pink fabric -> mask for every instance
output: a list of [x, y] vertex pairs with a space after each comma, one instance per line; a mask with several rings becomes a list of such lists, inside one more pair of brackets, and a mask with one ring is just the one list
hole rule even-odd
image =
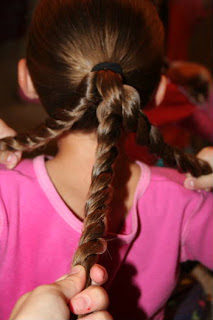
[[[213, 252], [212, 248], [213, 238], [213, 195], [202, 192], [194, 192], [182, 188], [183, 176], [170, 169], [160, 168], [150, 168], [143, 164], [138, 162], [142, 172], [135, 196], [133, 207], [128, 216], [121, 234], [109, 234], [109, 249], [102, 261], [109, 271], [110, 278], [107, 285], [111, 302], [111, 311], [117, 320], [141, 320], [151, 316], [158, 320], [163, 319], [162, 309], [175, 286], [178, 274], [178, 262], [190, 259], [198, 260], [209, 268], [213, 269]], [[69, 271], [72, 255], [77, 246], [83, 224], [68, 208], [58, 194], [50, 180], [46, 171], [44, 157], [40, 156], [32, 160], [24, 160], [13, 172], [5, 169], [0, 170], [0, 296], [0, 320], [7, 320], [16, 300], [23, 294], [41, 284], [50, 283]]]

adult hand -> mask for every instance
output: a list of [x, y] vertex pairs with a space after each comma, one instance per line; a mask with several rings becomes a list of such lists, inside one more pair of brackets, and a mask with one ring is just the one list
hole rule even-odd
[[[213, 172], [212, 174], [206, 175], [200, 176], [202, 177], [195, 178], [188, 174], [186, 179], [184, 183], [185, 187], [192, 190], [199, 190], [204, 189], [202, 190], [210, 191], [213, 187]], [[213, 147], [207, 147], [203, 149], [198, 153], [197, 157], [208, 162], [212, 168], [213, 170]]]
[[[20, 152], [1, 151], [0, 152], [0, 163], [5, 164], [5, 166], [9, 169], [13, 169], [18, 163], [21, 159], [22, 155], [22, 153]], [[16, 132], [11, 128], [1, 119], [0, 120], [0, 139], [2, 139], [8, 137], [14, 137], [16, 134]]]
[[111, 315], [106, 310], [108, 306], [108, 297], [106, 292], [102, 287], [98, 286], [102, 284], [107, 280], [107, 274], [105, 269], [98, 265], [94, 265], [91, 270], [90, 275], [92, 282], [99, 285], [92, 285], [85, 289], [86, 277], [85, 269], [81, 266], [77, 266], [73, 268], [71, 273], [61, 278], [53, 284], [40, 286], [20, 298], [14, 308], [9, 320], [23, 320], [27, 319], [32, 320], [69, 320], [71, 314], [81, 315], [85, 315], [81, 320], [112, 320]]

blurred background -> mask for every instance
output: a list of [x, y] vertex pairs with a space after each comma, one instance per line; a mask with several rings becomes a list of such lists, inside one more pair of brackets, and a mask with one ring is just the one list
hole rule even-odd
[[38, 124], [44, 119], [45, 115], [42, 107], [38, 104], [34, 104], [22, 99], [20, 95], [17, 80], [17, 64], [20, 58], [25, 57], [25, 53], [27, 33], [28, 26], [31, 20], [33, 9], [37, 1], [38, 0], [14, 0], [10, 1], [2, 1], [0, 15], [0, 95], [0, 118], [4, 119], [8, 124], [18, 131], [26, 129]]
[[[166, 70], [169, 81], [167, 93], [161, 108], [148, 112], [151, 121], [160, 126], [167, 142], [174, 144], [188, 151], [196, 152], [204, 146], [213, 144], [213, 86], [208, 74], [213, 75], [212, 38], [213, 25], [212, 16], [212, 0], [151, 0], [158, 6], [159, 13], [166, 30], [165, 56], [167, 63]], [[31, 20], [33, 9], [37, 0], [10, 0], [1, 2], [0, 22], [0, 117], [17, 131], [24, 131], [39, 124], [45, 119], [46, 115], [38, 101], [29, 101], [20, 91], [17, 80], [17, 62], [25, 56], [25, 51], [28, 27]], [[207, 290], [202, 291], [203, 297], [200, 306], [193, 306], [191, 300], [183, 305], [183, 309], [187, 306], [192, 308], [191, 314], [193, 318], [187, 318], [187, 320], [211, 319], [210, 309], [201, 310], [203, 305], [213, 300], [207, 284]], [[182, 293], [188, 285], [192, 287], [193, 281], [187, 272], [187, 277], [183, 279], [183, 284], [175, 293], [175, 299], [170, 299], [167, 319], [172, 319], [177, 303], [181, 304], [184, 299]], [[182, 61], [202, 64], [206, 68], [206, 72], [196, 67], [191, 68], [181, 65], [178, 70], [173, 63], [180, 60]], [[140, 159], [142, 149], [138, 149], [130, 139], [128, 149], [129, 154]], [[191, 295], [199, 294], [200, 286]], [[202, 94], [206, 87], [209, 94]], [[189, 79], [188, 83], [183, 81], [184, 77]], [[176, 317], [175, 319], [185, 319]]]
[[[0, 95], [0, 117], [7, 121], [15, 130], [21, 130], [29, 128], [41, 122], [45, 116], [43, 109], [38, 105], [20, 98], [17, 81], [17, 63], [19, 59], [25, 56], [25, 49], [27, 33], [27, 28], [31, 20], [32, 12], [37, 0], [14, 0], [12, 1], [2, 1], [1, 5], [0, 20]], [[158, 5], [160, 14], [164, 23], [166, 30], [166, 54], [169, 60], [181, 60], [198, 62], [206, 66], [209, 70], [213, 71], [212, 48], [212, 0], [153, 0]]]

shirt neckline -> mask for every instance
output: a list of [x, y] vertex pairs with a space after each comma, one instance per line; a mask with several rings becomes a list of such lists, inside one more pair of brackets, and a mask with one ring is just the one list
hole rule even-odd
[[[72, 227], [76, 232], [81, 233], [83, 226], [83, 222], [77, 217], [73, 213], [65, 203], [58, 193], [51, 180], [48, 174], [45, 163], [45, 157], [46, 156], [42, 155], [34, 158], [33, 163], [34, 169], [38, 182], [44, 193], [55, 210], [68, 225]], [[135, 162], [140, 166], [141, 172], [139, 180], [136, 189], [132, 208], [129, 212], [126, 219], [125, 224], [127, 225], [131, 222], [131, 231], [126, 234], [117, 234], [109, 233], [110, 237], [122, 240], [122, 242], [126, 243], [130, 243], [135, 237], [137, 233], [138, 229], [138, 224], [137, 205], [138, 201], [142, 196], [149, 184], [150, 180], [151, 173], [149, 167], [143, 163], [139, 161]], [[123, 229], [126, 229], [125, 225]]]

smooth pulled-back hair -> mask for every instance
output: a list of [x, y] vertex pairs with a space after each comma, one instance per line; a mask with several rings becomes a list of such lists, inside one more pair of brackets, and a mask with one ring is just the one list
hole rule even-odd
[[[78, 249], [73, 260], [73, 265], [80, 264], [86, 267], [89, 282], [89, 271], [100, 255], [106, 251], [107, 245], [105, 238], [107, 230], [107, 219], [113, 194], [112, 186], [113, 168], [118, 152], [117, 146], [121, 132], [135, 132], [139, 144], [147, 146], [150, 151], [163, 158], [167, 165], [178, 168], [185, 172], [190, 172], [196, 176], [209, 173], [210, 169], [208, 165], [192, 156], [183, 154], [180, 150], [171, 147], [164, 143], [162, 136], [156, 127], [151, 124], [142, 110], [147, 104], [159, 84], [163, 62], [164, 32], [156, 9], [150, 0], [41, 0], [36, 8], [30, 29], [27, 50], [27, 63], [33, 83], [41, 101], [50, 116], [45, 123], [31, 133], [1, 140], [0, 145], [1, 150], [14, 150], [31, 151], [41, 146], [71, 130], [80, 130], [85, 132], [96, 131], [98, 142], [95, 162], [92, 174], [92, 180], [85, 208], [84, 228]], [[119, 65], [122, 69], [122, 75], [111, 70], [92, 71], [93, 67], [101, 62], [111, 62]]]

